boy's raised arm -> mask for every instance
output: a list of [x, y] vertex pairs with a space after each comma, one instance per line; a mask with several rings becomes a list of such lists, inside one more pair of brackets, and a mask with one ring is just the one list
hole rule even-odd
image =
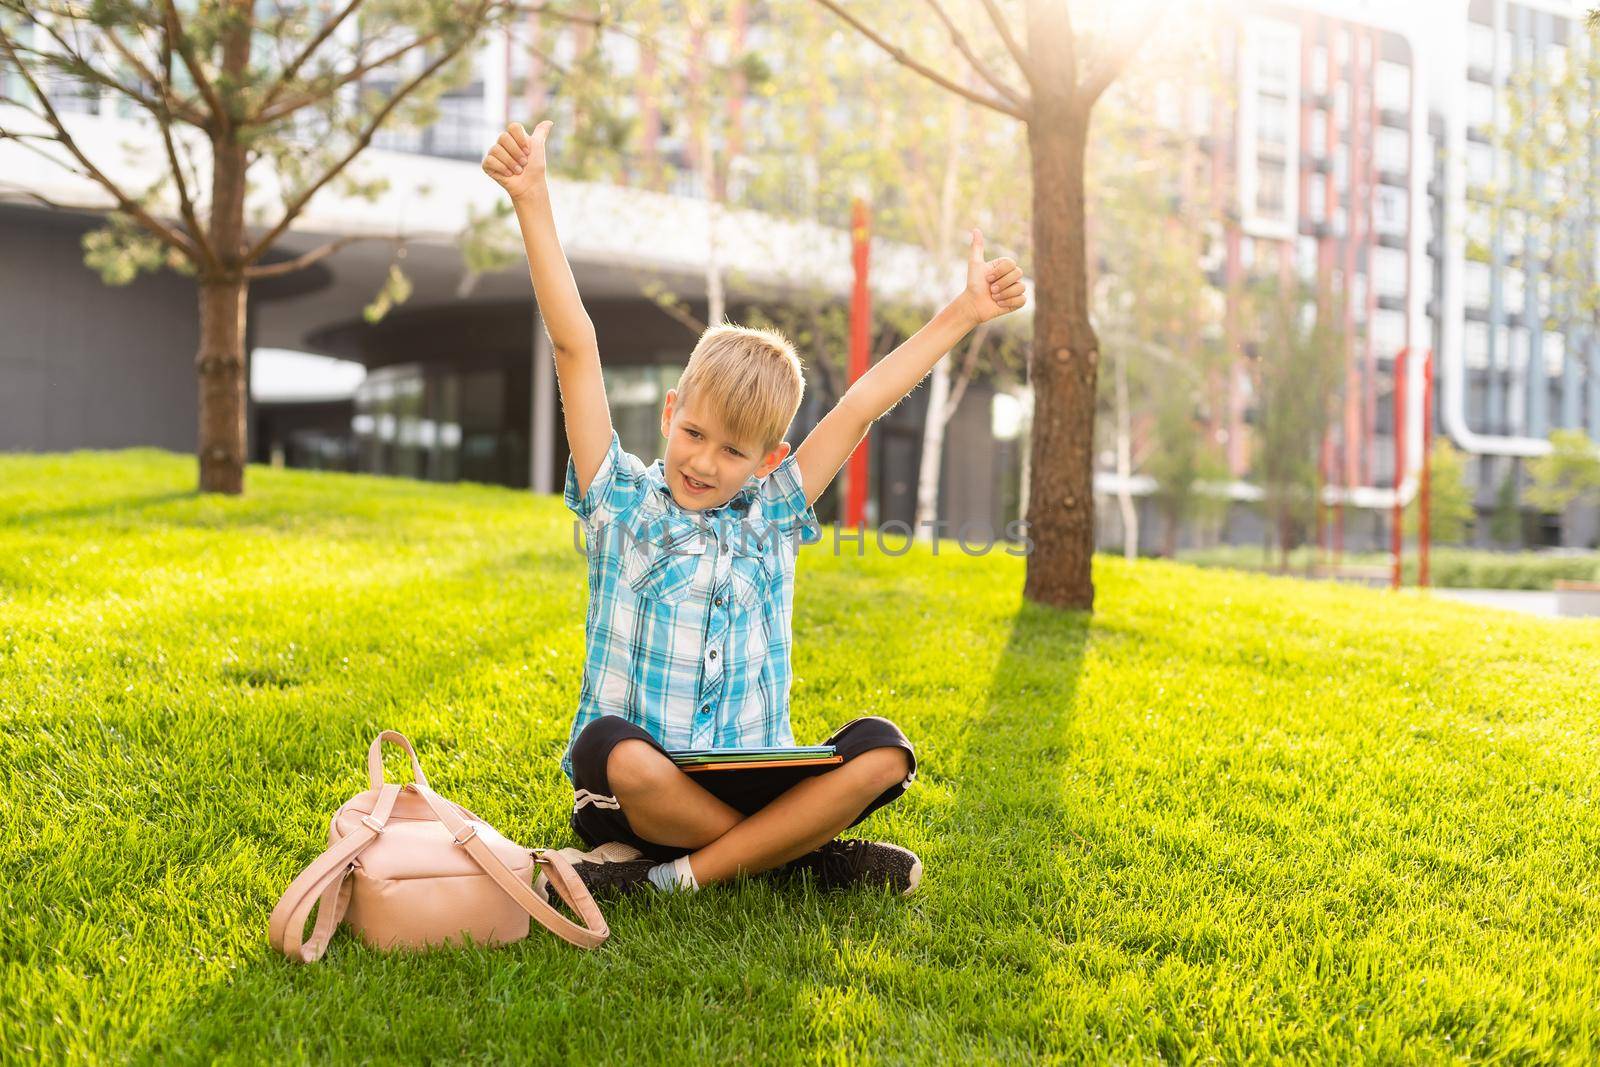
[[873, 423], [907, 395], [946, 354], [976, 325], [1022, 307], [1026, 300], [1021, 271], [1010, 257], [985, 261], [981, 232], [973, 230], [966, 289], [912, 336], [860, 377], [800, 445], [795, 455], [808, 505], [818, 499]]
[[595, 330], [583, 304], [556, 231], [546, 180], [545, 143], [553, 123], [547, 120], [538, 124], [531, 136], [520, 123], [511, 123], [484, 157], [482, 168], [509, 193], [525, 243], [531, 278], [541, 317], [552, 343], [568, 441], [581, 494], [586, 494], [610, 445], [613, 430], [602, 375]]

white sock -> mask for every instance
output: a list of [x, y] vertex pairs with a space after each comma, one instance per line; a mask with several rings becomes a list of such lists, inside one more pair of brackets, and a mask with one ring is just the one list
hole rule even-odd
[[658, 864], [647, 872], [648, 879], [656, 888], [665, 892], [684, 891], [694, 891], [700, 888], [688, 859], [685, 855], [673, 861]]

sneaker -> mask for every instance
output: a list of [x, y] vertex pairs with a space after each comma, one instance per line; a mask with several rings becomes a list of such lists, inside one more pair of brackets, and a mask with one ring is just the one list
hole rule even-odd
[[910, 850], [889, 843], [839, 838], [779, 869], [780, 876], [791, 876], [809, 872], [815, 877], [818, 888], [828, 890], [848, 888], [854, 886], [887, 886], [903, 896], [910, 896], [917, 889], [922, 873], [922, 864], [919, 857]]
[[[607, 859], [601, 857], [592, 861], [583, 858], [573, 863], [573, 868], [591, 896], [598, 900], [629, 893], [650, 884], [650, 869], [657, 863], [651, 859]], [[562, 907], [563, 901], [542, 869], [533, 891], [544, 889], [544, 895], [553, 907]]]

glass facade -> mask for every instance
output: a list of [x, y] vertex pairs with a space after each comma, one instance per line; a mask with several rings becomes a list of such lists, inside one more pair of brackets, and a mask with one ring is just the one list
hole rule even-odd
[[473, 481], [523, 487], [529, 485], [529, 375], [526, 367], [474, 367], [413, 363], [379, 368], [371, 371], [356, 393], [352, 427], [360, 470], [435, 481]]

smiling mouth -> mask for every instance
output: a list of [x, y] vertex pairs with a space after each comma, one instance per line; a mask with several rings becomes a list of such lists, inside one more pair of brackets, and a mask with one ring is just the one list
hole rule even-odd
[[710, 490], [712, 486], [697, 481], [686, 474], [682, 474], [683, 481], [687, 489], [693, 493], [702, 493]]

